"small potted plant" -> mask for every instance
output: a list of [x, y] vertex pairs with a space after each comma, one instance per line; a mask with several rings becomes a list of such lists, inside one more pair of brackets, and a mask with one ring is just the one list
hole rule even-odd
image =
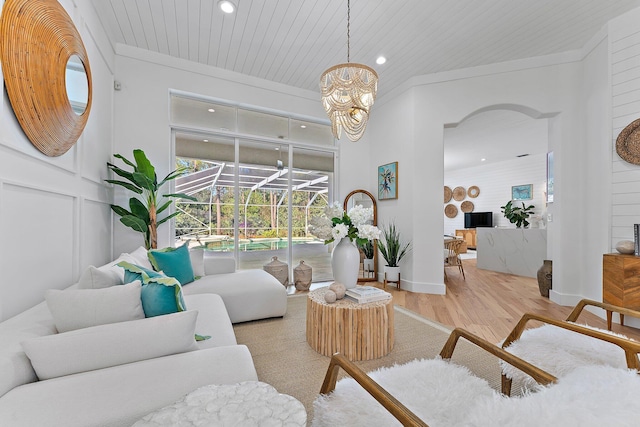
[[524, 202], [522, 202], [522, 207], [514, 206], [513, 207], [511, 199], [507, 204], [501, 207], [502, 211], [501, 211], [504, 215], [511, 223], [515, 223], [517, 228], [521, 228], [522, 226], [527, 227], [530, 223], [526, 220], [533, 214], [534, 205], [525, 206]]
[[374, 248], [372, 240], [367, 240], [366, 242], [360, 245], [360, 248], [364, 254], [364, 258], [363, 267], [365, 272], [370, 272], [374, 270]]
[[399, 278], [400, 270], [399, 263], [404, 256], [411, 250], [411, 241], [405, 244], [401, 243], [400, 233], [393, 222], [382, 228], [382, 239], [378, 240], [378, 248], [386, 262], [384, 269], [387, 281], [397, 281]]

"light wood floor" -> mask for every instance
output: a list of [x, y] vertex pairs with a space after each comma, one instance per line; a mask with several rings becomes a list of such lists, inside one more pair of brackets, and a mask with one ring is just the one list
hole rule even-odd
[[[476, 268], [476, 259], [463, 260], [466, 281], [456, 269], [448, 268], [446, 282], [447, 294], [442, 296], [438, 295], [420, 294], [395, 289], [395, 284], [388, 284], [386, 289], [394, 295], [394, 303], [448, 326], [464, 328], [492, 342], [497, 342], [505, 338], [525, 312], [532, 312], [558, 319], [565, 319], [573, 308], [561, 306], [540, 295], [537, 279], [500, 273]], [[578, 321], [595, 327], [606, 328], [606, 321], [594, 314], [584, 311]], [[613, 323], [612, 330], [640, 340], [640, 330]], [[383, 287], [382, 283], [376, 286]]]
[[[536, 279], [494, 272], [476, 268], [476, 259], [463, 260], [466, 281], [456, 269], [448, 269], [446, 282], [447, 288], [447, 295], [420, 294], [396, 289], [396, 284], [388, 284], [386, 290], [393, 294], [395, 304], [451, 327], [462, 327], [492, 342], [498, 342], [505, 338], [525, 312], [532, 312], [564, 320], [573, 308], [558, 305], [540, 295]], [[606, 328], [606, 321], [591, 313], [585, 311], [577, 321], [596, 327]], [[640, 339], [640, 330], [628, 327], [623, 327], [614, 322], [613, 331], [621, 333], [635, 339]], [[382, 283], [372, 282], [374, 286], [383, 287]]]

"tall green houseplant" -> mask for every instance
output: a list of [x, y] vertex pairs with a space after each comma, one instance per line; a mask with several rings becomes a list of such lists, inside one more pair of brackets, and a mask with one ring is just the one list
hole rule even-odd
[[411, 249], [411, 241], [403, 245], [401, 242], [400, 233], [397, 229], [394, 223], [391, 223], [382, 229], [382, 239], [377, 240], [378, 248], [389, 267], [398, 267], [399, 262]]
[[107, 161], [107, 166], [115, 174], [125, 179], [126, 181], [111, 179], [104, 180], [112, 184], [121, 186], [139, 195], [129, 198], [129, 210], [117, 205], [111, 205], [112, 210], [121, 217], [120, 221], [126, 226], [143, 234], [146, 249], [157, 249], [157, 227], [177, 215], [178, 211], [158, 220], [158, 216], [170, 206], [174, 198], [181, 198], [196, 201], [194, 197], [182, 193], [172, 194], [159, 194], [161, 187], [168, 182], [175, 179], [188, 169], [183, 167], [170, 172], [162, 181], [158, 182], [155, 169], [142, 150], [136, 148], [133, 152], [135, 164], [118, 153], [113, 156], [120, 159], [134, 170], [130, 171], [125, 170]]

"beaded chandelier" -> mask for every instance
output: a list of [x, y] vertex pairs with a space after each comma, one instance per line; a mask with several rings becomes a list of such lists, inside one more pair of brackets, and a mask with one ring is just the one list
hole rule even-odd
[[378, 75], [373, 69], [365, 65], [356, 63], [350, 63], [350, 0], [348, 0], [347, 31], [347, 63], [339, 64], [329, 68], [321, 75], [320, 82], [322, 104], [332, 123], [332, 131], [335, 137], [339, 140], [343, 127], [350, 141], [358, 141], [364, 133], [369, 116], [369, 112], [376, 98]]

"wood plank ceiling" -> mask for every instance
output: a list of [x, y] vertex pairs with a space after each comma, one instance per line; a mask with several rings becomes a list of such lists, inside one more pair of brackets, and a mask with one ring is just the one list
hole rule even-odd
[[[350, 60], [374, 67], [380, 73], [379, 97], [391, 91], [413, 76], [422, 75], [580, 49], [612, 18], [640, 5], [640, 0], [364, 0], [351, 0], [351, 41]], [[318, 92], [319, 77], [327, 67], [347, 61], [347, 2], [343, 0], [234, 0], [238, 10], [230, 16], [221, 12], [215, 0], [91, 0], [113, 44], [124, 44], [300, 88]], [[375, 65], [375, 58], [383, 54], [389, 61], [383, 65]]]

